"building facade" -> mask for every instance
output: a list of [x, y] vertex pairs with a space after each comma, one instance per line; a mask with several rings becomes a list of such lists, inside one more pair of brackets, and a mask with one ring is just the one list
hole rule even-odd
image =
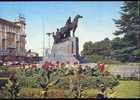
[[8, 55], [16, 57], [18, 56], [19, 57], [25, 56], [26, 51], [25, 46], [26, 42], [25, 37], [26, 39], [25, 28], [25, 18], [21, 17], [19, 17], [19, 19], [14, 21], [10, 21], [0, 18], [0, 58], [7, 56], [10, 56]]

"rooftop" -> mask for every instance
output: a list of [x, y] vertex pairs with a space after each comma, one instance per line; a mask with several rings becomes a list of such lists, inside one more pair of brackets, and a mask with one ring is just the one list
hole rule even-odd
[[20, 26], [16, 25], [15, 22], [9, 21], [2, 18], [0, 18], [0, 23], [1, 23], [14, 26], [20, 28]]

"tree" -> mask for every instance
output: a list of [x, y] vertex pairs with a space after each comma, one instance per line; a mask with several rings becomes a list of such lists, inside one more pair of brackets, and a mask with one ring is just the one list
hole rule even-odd
[[120, 35], [123, 34], [125, 39], [129, 41], [130, 44], [137, 45], [139, 48], [140, 44], [140, 22], [139, 17], [140, 17], [138, 13], [138, 5], [140, 5], [138, 2], [139, 1], [124, 1], [124, 3], [122, 7], [121, 8], [121, 15], [120, 19], [116, 20], [114, 18], [114, 21], [116, 25], [118, 28], [119, 29], [112, 34], [116, 35]]
[[140, 15], [138, 11], [139, 8], [140, 10], [140, 3], [137, 1], [124, 1], [123, 6], [121, 8], [121, 15], [120, 19], [116, 20], [114, 18], [114, 21], [117, 27], [118, 27], [118, 31], [117, 29], [113, 34], [117, 36], [119, 35], [123, 35], [123, 37], [121, 38], [118, 37], [112, 40], [112, 49], [116, 51], [113, 51], [113, 53], [117, 54], [117, 58], [122, 59], [124, 60], [122, 61], [133, 61], [134, 56], [140, 57], [138, 56], [140, 56], [140, 52], [137, 51], [139, 51], [140, 43]]
[[93, 50], [92, 48], [93, 46], [93, 42], [91, 41], [87, 41], [89, 42], [85, 42], [83, 46], [83, 51], [81, 53], [82, 56], [88, 55], [92, 54]]
[[110, 39], [106, 38], [104, 40], [93, 43], [90, 41], [85, 43], [83, 47], [83, 51], [81, 52], [82, 56], [85, 56], [83, 57], [87, 58], [88, 61], [93, 62], [98, 62], [99, 60], [103, 60], [104, 57], [110, 55], [111, 49], [111, 43]]
[[83, 47], [83, 52], [82, 50], [81, 55], [88, 59], [88, 60], [92, 62], [104, 60], [106, 57], [115, 59], [116, 60], [128, 62], [132, 61], [136, 61], [135, 62], [140, 60], [140, 49], [139, 51], [140, 45], [140, 2], [138, 1], [124, 1], [122, 8], [121, 6], [121, 10], [120, 15], [121, 13], [120, 19], [113, 19], [115, 23], [117, 28], [118, 28], [113, 34], [117, 36], [123, 35], [121, 37], [117, 37], [112, 40], [110, 40], [107, 38], [104, 39], [104, 40], [93, 43], [90, 41], [85, 43]]

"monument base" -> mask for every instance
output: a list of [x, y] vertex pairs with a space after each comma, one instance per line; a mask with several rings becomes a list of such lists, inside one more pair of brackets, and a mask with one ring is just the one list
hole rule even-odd
[[52, 53], [48, 56], [48, 60], [53, 63], [56, 63], [58, 61], [61, 63], [65, 63], [69, 62], [70, 64], [74, 64], [72, 63], [76, 62], [80, 63], [81, 61], [83, 62], [79, 54], [79, 42], [78, 37], [69, 37], [67, 41], [66, 39], [66, 41], [54, 44], [53, 45], [51, 52]]

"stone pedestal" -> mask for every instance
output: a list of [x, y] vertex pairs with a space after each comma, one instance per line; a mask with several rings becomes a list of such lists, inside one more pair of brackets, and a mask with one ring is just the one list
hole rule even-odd
[[49, 60], [50, 61], [54, 63], [56, 63], [56, 61], [58, 61], [62, 63], [66, 63], [68, 60], [70, 63], [79, 62], [78, 59], [75, 58], [79, 56], [79, 42], [77, 37], [69, 37], [69, 39], [65, 41], [60, 43], [54, 44], [53, 45], [51, 52], [51, 53], [48, 58]]

